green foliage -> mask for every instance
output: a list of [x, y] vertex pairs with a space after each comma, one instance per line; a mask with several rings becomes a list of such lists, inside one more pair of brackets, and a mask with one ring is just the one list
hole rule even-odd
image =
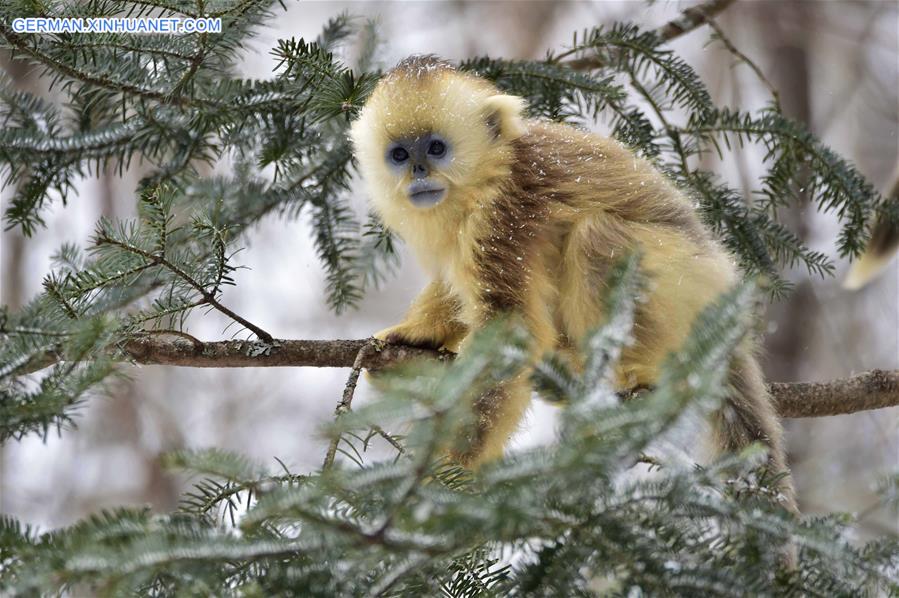
[[[444, 462], [445, 440], [470, 417], [470, 403], [485, 387], [512, 376], [525, 361], [524, 340], [513, 322], [500, 322], [480, 333], [467, 353], [451, 363], [419, 363], [414, 377], [400, 371], [386, 375], [380, 400], [340, 418], [332, 432], [345, 434], [375, 427], [409, 426], [406, 451], [396, 460], [369, 460], [350, 467], [340, 465], [308, 476], [269, 473], [238, 455], [212, 450], [169, 454], [166, 464], [203, 475], [175, 515], [153, 515], [141, 510], [109, 510], [60, 531], [39, 535], [8, 519], [0, 529], [4, 591], [16, 594], [68, 592], [73, 594], [374, 596], [595, 595], [817, 595], [840, 596], [899, 591], [897, 545], [887, 540], [856, 547], [846, 539], [847, 522], [836, 517], [800, 521], [771, 501], [763, 479], [752, 473], [765, 457], [757, 449], [726, 457], [706, 468], [687, 467], [663, 456], [646, 457], [690, 412], [714, 409], [724, 388], [730, 350], [743, 338], [752, 289], [740, 287], [703, 312], [685, 346], [667, 362], [657, 388], [641, 399], [620, 402], [606, 381], [628, 336], [640, 287], [636, 257], [629, 259], [612, 275], [607, 301], [615, 316], [587, 342], [589, 366], [582, 375], [557, 365], [570, 383], [561, 392], [566, 403], [559, 443], [513, 454], [473, 475]], [[790, 544], [799, 552], [797, 569], [784, 568], [781, 556]], [[634, 471], [639, 462], [651, 462], [657, 471], [649, 476]]]
[[[5, 186], [17, 188], [6, 214], [6, 223], [30, 235], [42, 222], [42, 212], [55, 195], [68, 201], [73, 180], [113, 165], [123, 170], [136, 156], [156, 166], [139, 187], [139, 220], [121, 222], [101, 221], [87, 255], [67, 244], [57, 254], [57, 268], [45, 278], [45, 292], [17, 314], [4, 314], [0, 335], [0, 410], [4, 415], [0, 438], [66, 426], [86, 393], [114, 371], [109, 359], [119, 346], [158, 330], [182, 331], [187, 314], [198, 307], [213, 307], [235, 323], [234, 334], [247, 330], [266, 342], [269, 334], [225, 308], [222, 292], [235, 281], [233, 258], [250, 227], [271, 213], [294, 217], [306, 211], [312, 223], [317, 251], [327, 272], [329, 302], [337, 312], [358, 301], [366, 284], [378, 277], [393, 253], [390, 242], [360, 245], [359, 226], [346, 202], [352, 157], [346, 133], [348, 122], [370, 92], [375, 76], [353, 74], [331, 52], [361, 29], [356, 21], [342, 15], [329, 22], [317, 41], [282, 40], [273, 52], [280, 61], [274, 79], [249, 81], [227, 76], [250, 31], [267, 15], [269, 2], [220, 2], [210, 16], [222, 15], [224, 33], [205, 36], [19, 36], [0, 23], [0, 40], [22, 58], [38, 63], [53, 81], [64, 86], [70, 99], [64, 112], [30, 93], [12, 91], [8, 80], [0, 81], [0, 166]], [[103, 1], [86, 2], [79, 10], [97, 16], [131, 9], [136, 17], [146, 13], [153, 4]], [[199, 178], [194, 165], [225, 158], [235, 161], [232, 176]], [[0, 21], [36, 14], [39, 7], [23, 1], [0, 6]], [[56, 366], [35, 385], [31, 371], [70, 355], [76, 361]], [[191, 5], [161, 4], [164, 14], [192, 15]], [[92, 345], [81, 340], [86, 331], [94, 331]], [[275, 176], [269, 180], [259, 173], [271, 166]]]
[[[18, 326], [19, 317], [3, 318], [5, 326], [1, 331], [7, 339], [0, 348], [3, 366], [0, 370], [0, 441], [22, 437], [27, 434], [37, 432], [45, 438], [52, 427], [61, 433], [62, 429], [73, 423], [72, 418], [88, 392], [115, 371], [110, 358], [97, 350], [113, 338], [111, 322], [101, 317], [73, 322], [59, 305], [48, 306], [40, 305], [48, 299], [40, 299], [23, 309], [23, 317], [36, 313], [41, 315], [28, 319], [30, 328]], [[16, 375], [20, 368], [50, 364], [59, 359], [38, 382]]]
[[[751, 290], [742, 285], [703, 313], [686, 345], [668, 361], [657, 387], [637, 400], [621, 402], [609, 383], [613, 366], [627, 341], [642, 288], [635, 255], [611, 274], [606, 304], [610, 319], [587, 341], [584, 372], [573, 371], [562, 355], [548, 355], [533, 371], [534, 386], [548, 399], [566, 405], [557, 444], [521, 451], [474, 474], [445, 462], [446, 443], [472, 419], [470, 404], [483, 390], [519, 371], [527, 351], [514, 321], [489, 326], [455, 362], [414, 364], [384, 377], [383, 396], [374, 405], [344, 414], [332, 428], [344, 463], [309, 476], [264, 468], [239, 456], [212, 449], [167, 455], [167, 466], [201, 475], [174, 514], [160, 515], [134, 509], [106, 511], [62, 530], [41, 534], [9, 518], [0, 518], [0, 593], [29, 595], [445, 595], [845, 595], [899, 593], [899, 547], [893, 537], [862, 546], [849, 542], [850, 523], [839, 517], [798, 521], [770, 501], [758, 450], [727, 457], [701, 470], [654, 455], [654, 439], [665, 439], [685, 418], [707, 414], [719, 404], [730, 349], [742, 338]], [[271, 51], [275, 65], [271, 78], [245, 80], [233, 74], [249, 37], [278, 9], [271, 0], [91, 0], [69, 4], [14, 0], [0, 5], [0, 47], [40, 70], [66, 97], [61, 107], [0, 79], [0, 176], [13, 193], [4, 222], [31, 236], [53, 201], [71, 202], [76, 181], [112, 168], [122, 171], [137, 159], [151, 166], [136, 192], [137, 219], [99, 222], [89, 247], [61, 246], [41, 293], [15, 314], [0, 309], [0, 441], [64, 429], [88, 394], [101, 392], [125, 346], [157, 334], [189, 342], [184, 318], [198, 308], [217, 310], [238, 333], [269, 342], [270, 334], [229, 309], [223, 295], [235, 282], [235, 255], [256, 224], [270, 215], [307, 219], [327, 280], [327, 302], [337, 313], [351, 306], [398, 265], [394, 240], [371, 215], [362, 226], [348, 202], [354, 163], [346, 129], [379, 78], [374, 27], [343, 14], [330, 21], [316, 40], [281, 39]], [[777, 100], [757, 114], [715, 105], [696, 72], [649, 31], [623, 23], [575, 35], [570, 49], [533, 62], [479, 57], [459, 65], [528, 100], [531, 115], [584, 125], [603, 119], [615, 137], [652, 161], [696, 200], [699, 212], [751, 275], [765, 275], [776, 294], [787, 290], [780, 268], [801, 265], [817, 276], [833, 273], [828, 256], [811, 250], [777, 221], [777, 209], [802, 197], [840, 218], [839, 254], [858, 255], [876, 217], [899, 217], [853, 166], [781, 112]], [[12, 18], [32, 16], [221, 16], [221, 35], [23, 35], [11, 31]], [[765, 148], [765, 173], [751, 203], [699, 163], [703, 154], [736, 151], [746, 142]], [[366, 449], [383, 438], [398, 451], [393, 459], [372, 460]], [[781, 548], [793, 544], [800, 554], [796, 571], [781, 567]], [[229, 175], [200, 176], [197, 165], [230, 162]], [[360, 49], [355, 69], [341, 61], [341, 46], [352, 42]], [[651, 463], [655, 475], [635, 475], [635, 463]], [[888, 501], [895, 504], [896, 479], [883, 484]]]

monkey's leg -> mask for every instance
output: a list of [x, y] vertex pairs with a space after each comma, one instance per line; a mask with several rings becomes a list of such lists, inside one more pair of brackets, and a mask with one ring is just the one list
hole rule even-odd
[[[628, 229], [618, 220], [606, 217], [581, 220], [572, 229], [564, 255], [565, 270], [561, 279], [560, 298], [566, 333], [578, 343], [584, 333], [606, 320], [595, 289], [601, 289], [614, 252], [625, 253], [630, 245], [641, 247], [644, 254], [643, 267], [648, 276], [651, 290], [645, 303], [637, 306], [633, 344], [625, 348], [616, 368], [616, 377], [620, 390], [655, 384], [664, 361], [670, 353], [679, 349], [688, 337], [695, 319], [702, 309], [733, 284], [731, 268], [725, 255], [697, 244], [684, 234], [656, 228]], [[716, 445], [722, 450], [737, 451], [756, 441], [765, 443], [770, 452], [769, 466], [772, 473], [787, 473], [780, 425], [769, 397], [758, 365], [747, 342], [736, 351], [730, 369], [730, 395], [721, 411], [714, 418]], [[790, 480], [787, 476], [778, 484], [787, 508], [796, 511], [795, 497]]]
[[724, 451], [737, 451], [754, 442], [760, 442], [768, 447], [769, 454], [767, 467], [771, 474], [787, 474], [774, 486], [780, 493], [781, 505], [798, 515], [795, 493], [787, 465], [783, 443], [783, 431], [765, 385], [760, 366], [748, 346], [742, 345], [734, 353], [730, 367], [729, 378], [730, 393], [714, 419], [715, 428], [718, 439], [717, 445]]
[[[488, 461], [502, 457], [505, 445], [516, 430], [530, 402], [531, 396], [530, 372], [532, 364], [541, 358], [546, 352], [555, 347], [558, 336], [553, 320], [550, 307], [554, 293], [553, 284], [544, 265], [537, 258], [527, 277], [517, 279], [514, 287], [517, 291], [515, 297], [506, 304], [499, 306], [486, 302], [476, 313], [485, 314], [480, 323], [484, 323], [493, 315], [504, 312], [510, 312], [519, 315], [529, 334], [529, 363], [511, 379], [491, 389], [473, 402], [474, 422], [457, 440], [451, 455], [455, 460], [469, 467], [476, 467]], [[464, 343], [460, 352], [465, 353]]]
[[515, 379], [506, 382], [490, 390], [476, 400], [473, 405], [474, 421], [471, 426], [465, 429], [452, 448], [450, 455], [453, 460], [467, 467], [475, 468], [484, 463], [502, 457], [506, 443], [515, 431], [529, 404], [531, 396], [531, 389], [527, 372], [522, 372]]
[[455, 351], [468, 332], [467, 328], [459, 319], [461, 309], [458, 300], [453, 297], [444, 283], [440, 281], [431, 281], [415, 300], [401, 323], [383, 330], [373, 335], [375, 338], [394, 343], [401, 343], [438, 349], [443, 347]]

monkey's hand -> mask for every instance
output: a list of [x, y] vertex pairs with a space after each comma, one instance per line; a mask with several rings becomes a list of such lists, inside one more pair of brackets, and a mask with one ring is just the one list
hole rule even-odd
[[390, 344], [404, 344], [437, 350], [442, 349], [456, 351], [463, 338], [467, 335], [468, 329], [458, 318], [460, 307], [458, 301], [449, 291], [446, 285], [439, 281], [433, 281], [426, 286], [415, 300], [401, 323], [376, 333], [373, 337]]

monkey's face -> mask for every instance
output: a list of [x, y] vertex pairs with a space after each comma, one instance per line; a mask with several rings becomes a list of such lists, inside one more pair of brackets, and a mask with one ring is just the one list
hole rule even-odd
[[443, 68], [397, 72], [382, 79], [364, 106], [359, 117], [352, 125], [351, 135], [359, 168], [369, 188], [374, 207], [390, 228], [409, 227], [420, 218], [462, 216], [476, 205], [508, 166], [511, 159], [510, 143], [520, 132], [523, 100], [499, 94], [496, 88], [482, 79]]
[[444, 77], [425, 80], [387, 79], [373, 93], [353, 127], [352, 135], [360, 168], [370, 188], [375, 206], [383, 215], [389, 211], [398, 212], [398, 216], [408, 215], [410, 211], [431, 213], [438, 205], [440, 214], [460, 208], [472, 182], [472, 173], [479, 161], [487, 138], [486, 124], [479, 116], [472, 91], [466, 92], [462, 78]]
[[444, 136], [433, 132], [427, 132], [417, 136], [397, 139], [388, 144], [385, 157], [386, 164], [402, 181], [409, 201], [416, 207], [427, 208], [440, 203], [447, 195], [448, 180], [440, 174], [453, 163], [453, 149]]

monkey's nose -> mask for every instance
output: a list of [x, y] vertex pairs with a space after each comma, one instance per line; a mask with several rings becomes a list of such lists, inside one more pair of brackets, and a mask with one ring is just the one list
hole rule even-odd
[[423, 164], [415, 163], [412, 167], [412, 174], [417, 178], [423, 178], [428, 176], [428, 171], [427, 167]]

